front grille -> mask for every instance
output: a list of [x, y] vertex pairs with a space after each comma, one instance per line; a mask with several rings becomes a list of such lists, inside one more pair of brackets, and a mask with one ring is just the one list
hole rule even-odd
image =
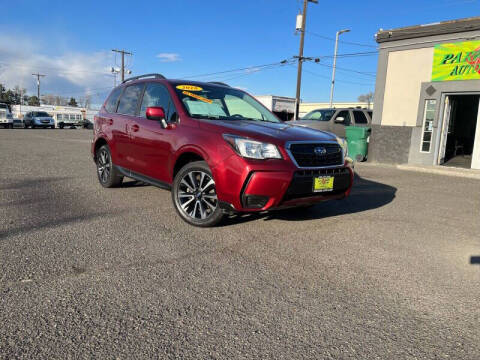
[[[285, 201], [300, 198], [310, 197], [324, 195], [332, 195], [344, 193], [349, 188], [351, 181], [351, 176], [349, 170], [346, 168], [335, 168], [333, 169], [303, 170], [295, 172], [292, 180], [286, 192], [283, 200]], [[334, 183], [333, 190], [329, 192], [317, 193], [319, 192], [313, 192], [313, 179], [319, 176], [334, 176]]]
[[[289, 146], [290, 152], [299, 167], [315, 167], [334, 166], [343, 165], [343, 157], [341, 145], [334, 143], [294, 143]], [[325, 153], [320, 152], [323, 148]], [[316, 154], [315, 149], [319, 149]]]

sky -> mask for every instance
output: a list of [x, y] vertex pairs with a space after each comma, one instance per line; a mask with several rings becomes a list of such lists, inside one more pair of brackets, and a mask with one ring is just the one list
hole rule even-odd
[[[30, 74], [38, 72], [46, 75], [41, 81], [41, 93], [80, 98], [88, 94], [94, 104], [101, 104], [115, 83], [110, 67], [119, 67], [121, 59], [110, 50], [124, 49], [134, 53], [126, 58], [127, 68], [135, 75], [156, 72], [168, 77], [204, 81], [223, 81], [256, 95], [269, 94], [294, 97], [296, 88], [297, 63], [278, 64], [283, 60], [290, 60], [298, 54], [300, 35], [295, 33], [295, 21], [304, 1], [298, 0], [198, 0], [114, 1], [31, 1], [15, 0], [2, 7], [2, 21], [0, 25], [0, 82], [9, 87], [17, 85], [27, 89], [27, 93], [36, 95], [36, 79]], [[480, 0], [448, 0], [360, 1], [352, 0], [336, 1], [318, 0], [318, 4], [308, 3], [304, 57], [320, 57], [320, 63], [305, 62], [302, 80], [302, 101], [329, 101], [335, 32], [345, 28], [352, 30], [340, 36], [338, 54], [355, 54], [348, 57], [338, 57], [334, 101], [355, 101], [359, 95], [374, 90], [377, 61], [375, 34], [380, 28], [387, 29], [480, 15]]]

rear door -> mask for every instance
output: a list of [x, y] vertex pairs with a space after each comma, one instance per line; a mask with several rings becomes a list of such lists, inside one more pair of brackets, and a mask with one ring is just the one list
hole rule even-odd
[[[178, 117], [177, 112], [167, 88], [162, 84], [158, 82], [151, 82], [146, 85], [142, 100], [139, 109], [138, 115], [132, 121], [130, 129], [130, 134], [132, 141], [132, 152], [135, 157], [136, 172], [163, 182], [169, 182], [168, 165], [168, 161], [172, 151], [172, 145], [175, 138], [176, 126], [170, 126], [177, 122]], [[156, 120], [150, 120], [146, 118], [146, 108], [154, 106], [163, 108], [165, 112], [167, 124], [169, 124], [168, 128], [163, 128], [160, 122]]]
[[[112, 159], [115, 164], [123, 167], [126, 165], [125, 158], [125, 149], [127, 137], [126, 129], [126, 125], [123, 121], [123, 119], [116, 114], [119, 99], [123, 89], [122, 87], [118, 87], [112, 91], [104, 106], [105, 112], [101, 112], [98, 117], [98, 125], [101, 131], [105, 133], [106, 135], [111, 137], [112, 141], [110, 145], [112, 154]], [[65, 114], [63, 116], [64, 120], [69, 115]]]
[[114, 128], [117, 132], [117, 140], [116, 141], [119, 147], [118, 151], [124, 165], [120, 165], [137, 173], [139, 166], [136, 155], [134, 152], [134, 145], [130, 129], [138, 110], [139, 100], [142, 94], [144, 87], [144, 83], [137, 83], [125, 87], [119, 100], [119, 101], [115, 120], [119, 126]]

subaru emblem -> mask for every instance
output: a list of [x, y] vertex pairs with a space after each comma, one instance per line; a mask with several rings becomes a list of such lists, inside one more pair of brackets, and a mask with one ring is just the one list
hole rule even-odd
[[314, 154], [317, 156], [325, 155], [327, 153], [327, 149], [324, 147], [315, 147], [314, 150]]

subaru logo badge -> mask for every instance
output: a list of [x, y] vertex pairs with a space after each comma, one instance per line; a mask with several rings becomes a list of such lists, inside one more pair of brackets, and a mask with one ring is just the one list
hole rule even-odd
[[327, 153], [327, 149], [324, 147], [315, 147], [314, 150], [314, 154], [317, 156], [325, 155]]

